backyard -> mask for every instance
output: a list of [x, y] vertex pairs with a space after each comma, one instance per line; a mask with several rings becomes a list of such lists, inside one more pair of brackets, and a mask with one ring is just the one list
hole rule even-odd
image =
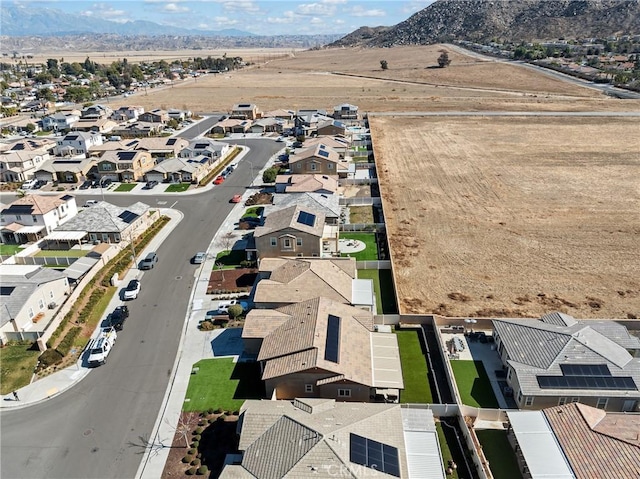
[[40, 250], [33, 256], [38, 257], [77, 257], [77, 258], [86, 256], [91, 250], [72, 249], [67, 250]]
[[486, 458], [488, 460], [491, 471], [495, 479], [517, 479], [522, 477], [518, 465], [513, 449], [508, 440], [506, 430], [486, 429], [481, 430], [477, 429], [475, 432], [481, 445]]
[[364, 250], [354, 253], [342, 253], [341, 257], [352, 257], [356, 259], [356, 261], [374, 261], [378, 260], [378, 251], [375, 233], [356, 233], [340, 232], [340, 239], [353, 240], [362, 241], [366, 246]]
[[376, 298], [377, 314], [397, 314], [398, 312], [392, 277], [391, 270], [357, 270], [358, 279], [372, 279]]
[[[445, 433], [442, 422], [438, 421], [436, 424], [436, 428], [444, 466], [446, 471], [448, 463], [453, 460], [453, 457], [446, 438]], [[447, 476], [448, 477], [458, 479], [457, 469]]]
[[474, 407], [485, 408], [498, 408], [499, 406], [495, 396], [488, 377], [481, 361], [459, 360], [452, 360], [450, 363], [452, 367], [457, 387], [463, 404]]
[[401, 394], [401, 403], [434, 403], [429, 385], [427, 366], [425, 355], [424, 356], [418, 334], [420, 330], [414, 329], [396, 330], [395, 333], [397, 337], [400, 353], [404, 386], [405, 387]]
[[20, 251], [21, 247], [20, 246], [22, 245], [8, 244], [0, 244], [0, 255], [5, 256], [9, 256], [13, 255], [19, 251]]
[[350, 223], [355, 224], [370, 224], [374, 223], [373, 206], [369, 205], [365, 206], [349, 206], [349, 219]]

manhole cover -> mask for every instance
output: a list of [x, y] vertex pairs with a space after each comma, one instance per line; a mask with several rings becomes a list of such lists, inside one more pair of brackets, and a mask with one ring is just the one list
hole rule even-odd
[[94, 453], [98, 451], [99, 449], [96, 447], [95, 447], [91, 449], [91, 453]]
[[87, 429], [89, 430], [84, 431], [83, 436], [86, 436], [84, 437], [91, 435], [93, 431], [92, 429]]
[[176, 276], [175, 279], [177, 280], [181, 280], [182, 278], [182, 276]]

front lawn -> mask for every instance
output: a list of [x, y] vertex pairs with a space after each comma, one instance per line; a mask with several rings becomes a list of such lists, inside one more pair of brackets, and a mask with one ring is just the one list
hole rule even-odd
[[373, 279], [374, 287], [376, 298], [377, 314], [397, 314], [398, 312], [391, 272], [391, 270], [361, 270], [363, 269], [357, 271], [358, 279]]
[[128, 192], [134, 189], [138, 184], [136, 183], [121, 183], [121, 184], [113, 190], [116, 192]]
[[41, 250], [34, 255], [36, 257], [73, 257], [78, 258], [86, 256], [91, 250], [69, 249], [71, 250]]
[[487, 374], [481, 361], [459, 360], [450, 361], [454, 374], [455, 379], [463, 404], [474, 407], [487, 408], [498, 408], [499, 405], [496, 399]]
[[20, 251], [21, 248], [20, 245], [8, 244], [0, 244], [0, 255], [6, 256], [10, 256], [15, 254]]
[[246, 260], [246, 254], [244, 250], [225, 250], [218, 253], [216, 257], [215, 264], [213, 269], [219, 269], [219, 265], [226, 267], [240, 267], [242, 261]]
[[264, 397], [264, 386], [260, 379], [260, 370], [259, 363], [234, 363], [232, 358], [220, 358], [218, 359], [204, 359], [194, 364], [193, 368], [199, 368], [197, 372], [191, 375], [184, 404], [183, 411], [204, 411], [210, 408], [219, 408], [230, 411], [238, 411], [246, 399], [260, 399]]
[[165, 192], [183, 192], [187, 190], [191, 185], [190, 183], [175, 183], [177, 184], [172, 184], [168, 186], [165, 190]]
[[420, 330], [412, 329], [406, 330], [396, 330], [395, 333], [398, 341], [404, 385], [404, 389], [401, 394], [401, 403], [433, 403], [433, 400], [429, 384], [426, 358], [423, 352], [418, 335]]
[[481, 444], [485, 456], [489, 463], [492, 474], [495, 479], [520, 479], [522, 478], [515, 454], [508, 440], [506, 431], [502, 430], [486, 429], [482, 430], [474, 430]]
[[31, 378], [38, 360], [38, 358], [41, 353], [35, 344], [27, 341], [17, 342], [12, 341], [6, 346], [0, 349], [0, 394], [4, 395], [30, 384]]
[[248, 208], [247, 209], [243, 215], [242, 218], [251, 217], [255, 218], [259, 218], [264, 210], [264, 206], [256, 206]]
[[375, 233], [356, 233], [340, 232], [340, 239], [355, 240], [362, 241], [366, 246], [364, 250], [354, 253], [341, 253], [342, 258], [349, 256], [354, 258], [358, 261], [371, 260], [375, 261], [378, 260], [378, 252]]

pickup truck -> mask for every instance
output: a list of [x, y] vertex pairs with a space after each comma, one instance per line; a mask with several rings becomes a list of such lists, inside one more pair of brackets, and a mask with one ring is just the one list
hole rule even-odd
[[89, 353], [88, 362], [89, 366], [98, 366], [106, 363], [107, 357], [114, 345], [117, 337], [116, 329], [112, 328], [106, 328], [101, 330], [99, 335], [90, 342], [88, 347]]

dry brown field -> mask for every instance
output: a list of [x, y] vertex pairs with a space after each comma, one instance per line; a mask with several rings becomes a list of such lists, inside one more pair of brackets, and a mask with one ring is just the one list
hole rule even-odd
[[376, 116], [370, 119], [375, 154], [401, 312], [406, 313], [437, 313], [448, 316], [504, 317], [535, 317], [556, 309], [581, 318], [626, 318], [640, 315], [640, 158], [636, 146], [640, 144], [640, 118], [532, 117], [414, 117]]

